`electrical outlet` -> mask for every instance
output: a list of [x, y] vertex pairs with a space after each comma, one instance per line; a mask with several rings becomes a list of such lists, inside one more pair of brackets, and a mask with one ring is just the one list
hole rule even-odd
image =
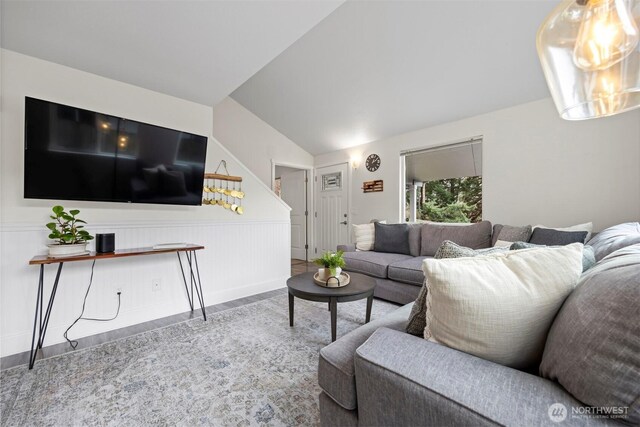
[[152, 280], [152, 292], [157, 292], [161, 290], [161, 279], [157, 278], [153, 279]]

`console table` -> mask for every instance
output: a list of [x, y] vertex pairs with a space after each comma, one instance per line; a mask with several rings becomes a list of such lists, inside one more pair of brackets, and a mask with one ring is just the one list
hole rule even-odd
[[[122, 249], [109, 253], [101, 253], [91, 252], [90, 254], [57, 258], [52, 258], [45, 255], [34, 257], [29, 261], [29, 265], [40, 265], [39, 279], [29, 364], [29, 369], [33, 369], [38, 350], [42, 349], [50, 316], [52, 309], [63, 265], [69, 262], [87, 261], [129, 257], [173, 253], [177, 255], [189, 304], [192, 312], [194, 311], [194, 289], [199, 301], [204, 321], [207, 321], [196, 251], [203, 250], [204, 246], [189, 244], [183, 247], [159, 249], [155, 250], [150, 247], [142, 248]], [[44, 315], [43, 316], [44, 288], [44, 267], [49, 264], [58, 264], [57, 271]], [[180, 253], [184, 253], [189, 268], [190, 282], [190, 288], [187, 282]], [[36, 343], [36, 331], [38, 338]]]

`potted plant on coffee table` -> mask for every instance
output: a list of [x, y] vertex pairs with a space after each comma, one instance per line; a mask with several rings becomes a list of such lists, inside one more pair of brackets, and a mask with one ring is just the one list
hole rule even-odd
[[50, 217], [54, 222], [47, 223], [46, 226], [50, 231], [49, 238], [57, 242], [49, 245], [49, 257], [55, 257], [72, 256], [86, 253], [86, 247], [89, 241], [94, 238], [88, 231], [84, 230], [85, 221], [76, 217], [81, 212], [75, 208], [66, 212], [62, 206], [54, 206], [52, 209], [53, 213]]
[[327, 280], [331, 277], [339, 277], [341, 273], [342, 269], [345, 265], [345, 262], [343, 256], [344, 251], [339, 251], [335, 252], [327, 251], [319, 258], [313, 261], [318, 265], [322, 267], [318, 269], [318, 280]]

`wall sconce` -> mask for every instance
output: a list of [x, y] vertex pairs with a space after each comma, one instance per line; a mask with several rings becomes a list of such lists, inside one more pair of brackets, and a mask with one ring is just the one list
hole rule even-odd
[[350, 161], [351, 165], [354, 170], [359, 168], [361, 161], [361, 156], [357, 156], [353, 155], [355, 156], [351, 156]]
[[640, 51], [639, 47], [640, 33], [640, 0], [563, 0], [547, 18], [537, 33], [537, 47], [543, 70], [553, 99], [561, 117], [567, 120], [581, 120], [609, 116], [640, 107]]

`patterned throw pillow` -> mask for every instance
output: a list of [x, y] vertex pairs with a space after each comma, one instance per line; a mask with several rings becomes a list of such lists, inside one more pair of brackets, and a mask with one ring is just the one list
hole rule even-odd
[[[484, 249], [480, 249], [476, 250], [459, 245], [451, 241], [445, 240], [436, 252], [434, 259], [458, 258], [463, 257], [473, 257], [481, 255], [485, 255], [495, 253], [507, 252], [510, 247], [495, 247]], [[426, 310], [427, 285], [426, 279], [412, 308], [406, 328], [406, 332], [413, 335], [422, 336], [426, 325]]]
[[483, 249], [473, 249], [458, 245], [454, 242], [447, 240], [445, 240], [438, 249], [433, 259], [459, 258], [462, 257], [472, 257], [482, 255], [487, 255], [493, 253], [507, 252], [508, 248], [504, 247], [494, 247]]
[[[582, 256], [583, 273], [585, 272], [595, 265], [596, 263], [595, 255], [593, 247], [586, 245], [583, 248], [583, 258]], [[546, 247], [546, 245], [541, 245], [525, 242], [515, 242], [510, 246], [510, 250], [515, 250], [528, 249], [533, 248]]]

